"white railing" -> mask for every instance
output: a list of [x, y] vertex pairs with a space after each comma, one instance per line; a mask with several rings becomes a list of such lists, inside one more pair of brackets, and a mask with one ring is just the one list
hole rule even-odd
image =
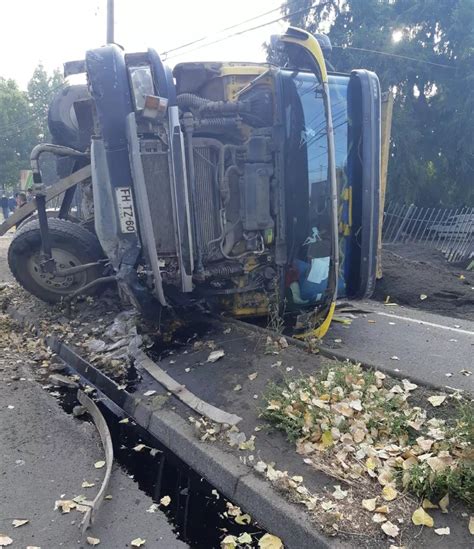
[[446, 208], [439, 208], [419, 207], [412, 204], [408, 205], [393, 203], [388, 203], [385, 209], [382, 235], [384, 244], [396, 243], [421, 242], [442, 252], [449, 262], [458, 262], [470, 257], [474, 254], [474, 207]]

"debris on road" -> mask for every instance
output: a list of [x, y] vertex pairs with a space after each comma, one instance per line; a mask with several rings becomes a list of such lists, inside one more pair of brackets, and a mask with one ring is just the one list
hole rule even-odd
[[207, 362], [211, 362], [211, 363], [215, 362], [221, 358], [226, 354], [224, 352], [221, 348], [220, 350], [216, 350], [211, 352], [208, 357]]

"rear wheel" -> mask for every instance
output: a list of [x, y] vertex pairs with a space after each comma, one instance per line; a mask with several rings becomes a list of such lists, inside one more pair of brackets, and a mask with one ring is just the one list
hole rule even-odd
[[[63, 298], [75, 292], [101, 275], [103, 267], [95, 267], [72, 275], [62, 276], [41, 270], [41, 240], [38, 220], [33, 220], [26, 224], [17, 232], [10, 245], [8, 252], [8, 261], [11, 272], [17, 281], [29, 292], [41, 299], [51, 303], [58, 302]], [[65, 269], [83, 264], [95, 262], [104, 257], [97, 237], [79, 225], [62, 219], [50, 218], [48, 222], [52, 253], [57, 269]], [[102, 287], [98, 285], [84, 292], [89, 295], [97, 292]]]

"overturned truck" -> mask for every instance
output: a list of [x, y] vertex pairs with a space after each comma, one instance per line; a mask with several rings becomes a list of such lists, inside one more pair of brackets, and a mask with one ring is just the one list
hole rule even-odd
[[[152, 48], [142, 53], [125, 53], [115, 44], [88, 51], [84, 61], [65, 64], [66, 74], [86, 72], [88, 85], [67, 86], [57, 96], [50, 107], [49, 124], [54, 143], [38, 145], [32, 152], [36, 215], [29, 210], [9, 249], [9, 267], [20, 285], [48, 303], [96, 292], [112, 281], [117, 283], [120, 293], [148, 316], [156, 318], [163, 308], [176, 308], [196, 301], [234, 316], [266, 315], [273, 304], [288, 311], [310, 311], [311, 326], [322, 336], [329, 325], [337, 296], [368, 297], [374, 288], [378, 231], [380, 153], [380, 93], [377, 75], [367, 70], [354, 70], [350, 75], [327, 71], [326, 58], [331, 48], [327, 38], [293, 28], [273, 41], [286, 65], [210, 62], [180, 63], [171, 72]], [[58, 209], [47, 212], [47, 200], [56, 193], [42, 181], [39, 160], [43, 152], [56, 154], [62, 203]]]

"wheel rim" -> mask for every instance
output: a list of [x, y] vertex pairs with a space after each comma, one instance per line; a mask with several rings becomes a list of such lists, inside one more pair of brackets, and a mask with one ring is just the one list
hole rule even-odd
[[[87, 275], [85, 271], [73, 275], [61, 276], [51, 273], [43, 272], [40, 267], [41, 259], [41, 254], [38, 252], [29, 258], [27, 264], [28, 273], [36, 284], [49, 291], [59, 294], [67, 294], [76, 290], [85, 284], [87, 279]], [[75, 254], [63, 249], [57, 248], [52, 248], [52, 256], [58, 269], [65, 269], [83, 264]]]

